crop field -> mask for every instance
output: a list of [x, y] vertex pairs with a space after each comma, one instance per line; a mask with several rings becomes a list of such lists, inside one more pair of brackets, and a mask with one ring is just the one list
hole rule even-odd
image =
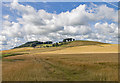
[[3, 51], [2, 56], [3, 56], [2, 61], [2, 77], [3, 81], [117, 81], [118, 79], [118, 56], [117, 45], [99, 45], [95, 46], [94, 45], [90, 46], [73, 46], [75, 47], [67, 46], [56, 47], [46, 48], [29, 48], [31, 47], [13, 49], [11, 50]]

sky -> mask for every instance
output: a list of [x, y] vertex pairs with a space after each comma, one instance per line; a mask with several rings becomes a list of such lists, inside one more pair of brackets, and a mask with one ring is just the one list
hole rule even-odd
[[12, 2], [3, 2], [2, 5], [2, 27], [0, 30], [0, 44], [2, 47], [0, 50], [7, 50], [15, 47], [25, 43], [25, 42], [38, 40], [39, 41], [51, 41], [56, 42], [61, 41], [65, 38], [73, 38], [77, 40], [82, 40], [97, 41], [101, 42], [117, 44], [118, 42], [118, 13], [119, 11], [117, 5], [119, 4], [116, 2], [107, 3], [105, 2], [58, 2], [19, 2], [16, 1]]

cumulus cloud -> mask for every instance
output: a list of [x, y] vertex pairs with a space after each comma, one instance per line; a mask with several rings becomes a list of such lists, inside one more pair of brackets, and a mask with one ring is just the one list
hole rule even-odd
[[61, 31], [58, 32], [64, 35], [72, 35], [76, 36], [77, 35], [84, 35], [88, 34], [92, 32], [90, 27], [81, 25], [82, 26], [64, 26], [64, 29]]
[[105, 5], [102, 5], [98, 7], [96, 12], [98, 12], [96, 15], [98, 19], [105, 19], [112, 20], [116, 22], [118, 22], [118, 11], [116, 11], [112, 8], [110, 8]]
[[107, 35], [108, 34], [109, 35], [113, 33], [113, 34], [117, 32], [118, 30], [118, 25], [114, 23], [109, 24], [107, 23], [96, 23], [95, 26], [96, 30], [97, 28], [100, 34], [101, 33]]
[[[25, 33], [30, 34], [46, 34], [54, 31], [54, 32], [65, 29], [67, 27], [72, 26], [76, 26], [74, 27], [79, 26], [86, 25], [90, 22], [96, 21], [100, 19], [105, 18], [112, 19], [110, 18], [111, 16], [115, 17], [117, 16], [113, 16], [117, 14], [114, 14], [114, 11], [116, 13], [112, 8], [109, 8], [104, 5], [101, 6], [97, 8], [97, 12], [99, 13], [90, 13], [86, 11], [86, 5], [81, 5], [74, 9], [70, 12], [69, 11], [65, 12], [63, 12], [57, 15], [58, 14], [54, 14], [48, 13], [44, 10], [38, 10], [38, 11], [36, 10], [32, 7], [28, 5], [25, 6], [20, 4], [16, 2], [12, 2], [14, 3], [11, 3], [10, 8], [11, 6], [11, 10], [15, 10], [14, 9], [18, 11], [18, 13], [22, 14], [22, 18], [17, 18], [19, 24], [18, 25], [22, 24], [22, 28], [23, 28]], [[83, 33], [85, 30], [84, 31], [85, 28], [84, 28], [82, 29], [81, 28], [81, 33], [82, 31], [83, 30], [84, 30]], [[13, 37], [14, 35], [16, 33], [13, 33]], [[74, 29], [74, 30], [76, 29], [72, 28], [70, 29]], [[113, 12], [113, 13], [111, 13], [109, 12]], [[86, 28], [87, 30], [90, 30], [88, 29]], [[14, 24], [13, 26], [15, 26]], [[19, 26], [18, 27], [19, 29]]]
[[6, 45], [7, 44], [7, 40], [5, 36], [0, 35], [0, 45]]
[[2, 17], [5, 19], [9, 19], [9, 15], [6, 15]]
[[0, 35], [0, 41], [6, 41], [6, 36], [4, 36]]
[[[112, 8], [110, 8], [105, 5], [95, 6], [95, 8], [90, 12], [88, 12], [92, 10], [89, 8], [90, 10], [86, 9], [88, 8], [87, 5], [80, 5], [74, 9], [70, 11], [62, 12], [59, 14], [53, 13], [49, 13], [42, 9], [38, 10], [37, 11], [34, 7], [27, 5], [22, 5], [20, 4], [16, 1], [12, 2], [14, 3], [9, 4], [11, 11], [13, 10], [17, 10], [17, 14], [21, 16], [17, 18], [17, 22], [11, 22], [8, 20], [7, 20], [9, 17], [9, 15], [4, 16], [3, 18], [6, 19], [3, 23], [3, 26], [2, 35], [7, 37], [11, 37], [14, 39], [10, 41], [15, 41], [15, 38], [21, 38], [25, 41], [34, 41], [32, 40], [48, 41], [46, 40], [58, 41], [64, 38], [68, 37], [72, 37], [78, 39], [84, 39], [93, 40], [104, 41], [104, 42], [113, 41], [109, 38], [113, 37], [117, 37], [118, 26], [114, 23], [108, 23], [106, 22], [102, 23], [98, 21], [105, 20], [110, 20], [114, 22], [118, 22], [117, 16], [117, 11]], [[20, 44], [20, 39], [19, 42]], [[17, 43], [16, 45], [18, 45]], [[12, 46], [14, 46], [13, 44]], [[111, 36], [108, 36], [109, 35]]]
[[[6, 24], [8, 25], [4, 25], [4, 27], [2, 31], [2, 35], [6, 35], [10, 37], [23, 37], [22, 31], [23, 32], [21, 28], [19, 23], [15, 23], [15, 22], [10, 23], [6, 21], [5, 24]], [[3, 24], [4, 24], [5, 23], [3, 23]]]

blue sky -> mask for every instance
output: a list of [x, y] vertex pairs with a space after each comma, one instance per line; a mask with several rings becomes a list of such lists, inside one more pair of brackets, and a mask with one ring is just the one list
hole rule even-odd
[[[36, 10], [44, 9], [46, 11], [50, 13], [54, 13], [55, 10], [57, 14], [61, 13], [61, 12], [71, 11], [73, 9], [77, 7], [81, 4], [86, 4], [88, 7], [91, 6], [91, 3], [93, 3], [96, 4], [98, 7], [100, 5], [106, 4], [107, 6], [111, 8], [114, 8], [115, 10], [118, 10], [118, 8], [116, 6], [118, 6], [118, 2], [110, 2], [115, 5], [112, 5], [107, 2], [91, 2], [91, 3], [90, 2], [46, 2], [45, 4], [44, 2], [19, 2], [21, 4], [26, 6], [26, 5], [29, 5], [35, 8]], [[3, 15], [9, 14], [8, 13], [12, 15], [11, 11], [10, 10], [9, 8], [3, 5], [3, 7], [4, 9], [2, 10]], [[9, 4], [10, 2], [3, 2], [3, 4]], [[116, 5], [116, 6], [113, 6]]]
[[[105, 2], [44, 2], [46, 3], [40, 2], [18, 2], [20, 3], [14, 2], [13, 4], [9, 2], [3, 2], [2, 6], [3, 22], [3, 30], [1, 30], [2, 37], [6, 38], [5, 39], [1, 44], [5, 44], [5, 48], [3, 45], [3, 49], [9, 48], [7, 49], [9, 49], [22, 44], [28, 41], [36, 40], [40, 41], [51, 40], [55, 42], [67, 37], [71, 37], [75, 38], [79, 40], [88, 40], [104, 42], [109, 43], [117, 43], [117, 37], [116, 35], [118, 26], [117, 18], [118, 18], [117, 14], [118, 10], [118, 3], [116, 2], [111, 3]], [[15, 28], [15, 31], [10, 30]], [[11, 43], [11, 46], [7, 45]], [[23, 7], [24, 9], [21, 8]]]

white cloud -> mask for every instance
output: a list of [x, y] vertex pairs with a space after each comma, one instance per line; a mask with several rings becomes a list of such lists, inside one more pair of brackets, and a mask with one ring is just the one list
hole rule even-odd
[[[20, 37], [24, 36], [23, 31], [21, 28], [21, 27], [19, 23], [15, 23], [13, 21], [10, 25], [9, 22], [6, 26], [5, 24], [4, 27], [2, 31], [2, 35], [7, 35], [9, 37]], [[9, 25], [11, 26], [8, 26]]]
[[7, 40], [5, 36], [0, 35], [0, 50], [2, 50], [2, 46], [5, 45], [7, 45]]
[[6, 36], [4, 36], [0, 35], [0, 41], [6, 41]]
[[2, 17], [7, 20], [8, 18], [9, 20], [9, 15], [6, 15]]
[[98, 19], [105, 19], [105, 18], [109, 20], [114, 20], [112, 21], [118, 22], [118, 11], [116, 11], [112, 8], [110, 8], [105, 5], [102, 5], [98, 7], [96, 12], [98, 13], [96, 15]]
[[[31, 34], [37, 34], [35, 35], [43, 34], [47, 34], [52, 32], [56, 32], [62, 30], [63, 30], [63, 26], [65, 30], [65, 27], [73, 26], [73, 27], [73, 28], [69, 28], [72, 29], [76, 30], [74, 29], [78, 30], [75, 28], [74, 27], [81, 26], [81, 27], [84, 26], [88, 25], [89, 22], [97, 21], [97, 20], [105, 18], [105, 17], [109, 19], [111, 16], [113, 14], [113, 17], [115, 17], [114, 14], [115, 16], [114, 11], [115, 12], [112, 8], [109, 8], [104, 5], [101, 6], [96, 9], [99, 12], [95, 13], [90, 13], [86, 11], [86, 5], [81, 5], [74, 9], [70, 12], [69, 11], [65, 12], [63, 12], [57, 15], [57, 14], [48, 13], [44, 10], [38, 10], [38, 11], [36, 10], [32, 7], [28, 5], [25, 6], [20, 4], [15, 1], [16, 2], [11, 3], [10, 7], [11, 7], [12, 11], [14, 9], [18, 10], [18, 13], [20, 13], [22, 17], [23, 18], [17, 18], [19, 25], [21, 24], [22, 26], [23, 31], [25, 31], [22, 33]], [[74, 33], [73, 32], [72, 30], [71, 31], [70, 33]], [[13, 37], [14, 35], [16, 33], [13, 33]], [[87, 27], [86, 30], [89, 30]], [[110, 13], [112, 12], [114, 13]], [[85, 29], [84, 27], [83, 29]], [[106, 10], [103, 10], [104, 9]], [[12, 36], [12, 33], [11, 34]]]
[[91, 28], [90, 27], [81, 25], [82, 26], [64, 26], [64, 30], [60, 31], [59, 33], [63, 34], [64, 35], [75, 35], [73, 36], [80, 35], [85, 35], [91, 33]]
[[7, 20], [3, 21], [3, 28], [6, 29], [4, 28], [8, 29], [5, 27], [10, 27], [12, 23]]
[[[105, 5], [98, 6], [98, 8], [95, 4], [95, 8], [89, 8], [91, 10], [86, 10], [88, 7], [84, 4], [85, 5], [80, 5], [74, 9], [70, 11], [65, 12], [61, 12], [60, 14], [53, 13], [49, 13], [44, 10], [37, 10], [31, 6], [27, 5], [26, 6], [24, 5], [19, 4], [17, 1], [15, 1], [9, 5], [10, 9], [13, 10], [17, 10], [17, 14], [21, 16], [21, 18], [19, 17], [17, 18], [17, 22], [11, 22], [8, 20], [9, 16], [4, 16], [5, 20], [6, 19], [3, 23], [3, 27], [2, 34], [4, 36], [13, 38], [13, 41], [11, 38], [11, 41], [15, 43], [15, 38], [23, 38], [25, 43], [25, 41], [31, 41], [36, 40], [45, 41], [50, 40], [57, 41], [67, 37], [72, 37], [78, 39], [84, 39], [93, 40], [104, 41], [104, 42], [113, 41], [109, 38], [117, 37], [118, 26], [114, 23], [108, 24], [110, 23], [104, 22], [106, 23], [101, 23], [98, 21], [105, 20], [110, 20], [114, 22], [117, 22], [117, 11], [116, 11], [112, 8], [110, 8]], [[12, 46], [14, 46], [13, 43]], [[92, 27], [91, 25], [92, 22]], [[94, 24], [95, 22], [95, 26]], [[17, 43], [16, 45], [18, 45]], [[92, 12], [89, 12], [90, 11]], [[108, 36], [109, 35], [111, 36]], [[19, 41], [20, 43], [20, 40]]]
[[118, 25], [113, 23], [110, 24], [106, 23], [96, 23], [95, 26], [96, 29], [98, 29], [98, 33], [104, 34], [107, 35], [111, 35], [115, 34], [118, 30]]

